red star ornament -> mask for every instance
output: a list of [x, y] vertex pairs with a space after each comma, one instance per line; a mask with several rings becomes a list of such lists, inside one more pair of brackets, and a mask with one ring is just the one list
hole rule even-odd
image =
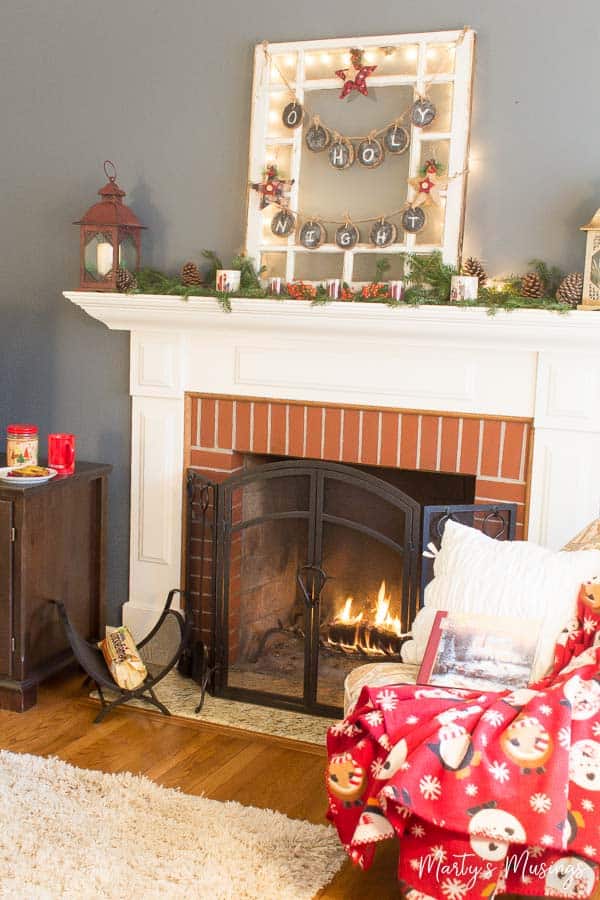
[[262, 182], [256, 183], [252, 183], [251, 187], [261, 195], [260, 209], [264, 209], [270, 203], [279, 201], [283, 196], [285, 191], [293, 184], [293, 180], [289, 181], [281, 179], [278, 172], [277, 166], [270, 164], [265, 170]]
[[369, 95], [366, 80], [376, 69], [377, 65], [372, 66], [362, 66], [358, 69], [356, 74], [352, 80], [347, 77], [348, 69], [342, 69], [336, 70], [335, 74], [344, 81], [344, 85], [340, 94], [340, 99], [346, 98], [352, 91], [356, 91], [365, 96]]

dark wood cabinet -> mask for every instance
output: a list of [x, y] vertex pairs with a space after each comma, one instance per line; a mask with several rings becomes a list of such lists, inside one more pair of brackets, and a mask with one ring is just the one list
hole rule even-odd
[[111, 466], [83, 462], [77, 464], [75, 475], [55, 478], [43, 485], [31, 487], [0, 483], [0, 708], [23, 711], [36, 703], [38, 683], [67, 664], [72, 657], [55, 608], [49, 601], [58, 598], [65, 604], [71, 619], [82, 635], [91, 638], [99, 637], [104, 626], [105, 590], [105, 553], [107, 479]]

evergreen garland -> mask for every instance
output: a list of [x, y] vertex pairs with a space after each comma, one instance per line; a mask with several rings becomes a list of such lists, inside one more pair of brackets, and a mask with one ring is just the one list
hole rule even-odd
[[[385, 304], [391, 307], [449, 305], [456, 307], [484, 307], [491, 316], [501, 310], [510, 311], [516, 309], [544, 309], [566, 315], [570, 310], [569, 306], [557, 301], [555, 297], [556, 287], [564, 275], [558, 268], [549, 266], [541, 260], [532, 260], [529, 265], [538, 273], [544, 284], [546, 296], [539, 298], [524, 297], [519, 293], [520, 277], [512, 276], [506, 280], [504, 289], [499, 291], [480, 286], [478, 299], [453, 302], [449, 301], [452, 276], [459, 274], [456, 267], [444, 263], [440, 251], [425, 255], [411, 254], [404, 259], [408, 283], [403, 300], [396, 301], [380, 291], [366, 297], [359, 291], [350, 296], [350, 287], [344, 283], [345, 302], [365, 302]], [[137, 287], [128, 293], [167, 295], [177, 295], [186, 300], [191, 296], [213, 296], [225, 312], [232, 312], [232, 298], [285, 300], [290, 297], [286, 292], [274, 296], [261, 286], [260, 279], [265, 267], [257, 271], [251, 259], [241, 254], [232, 259], [232, 267], [241, 270], [240, 291], [225, 293], [204, 285], [184, 285], [179, 276], [169, 276], [155, 269], [145, 268], [136, 273]], [[375, 270], [372, 285], [383, 286], [385, 274], [390, 267], [389, 257], [378, 257], [375, 261]], [[217, 268], [223, 268], [222, 262], [213, 251], [203, 250], [203, 256], [212, 264], [207, 276], [214, 286]], [[320, 306], [333, 302], [322, 283], [317, 289], [311, 305]]]

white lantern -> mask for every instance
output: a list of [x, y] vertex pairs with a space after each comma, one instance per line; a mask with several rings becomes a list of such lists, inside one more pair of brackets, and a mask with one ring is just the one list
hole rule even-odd
[[600, 210], [599, 208], [589, 223], [580, 229], [587, 232], [586, 255], [584, 273], [582, 308], [587, 309], [600, 309]]

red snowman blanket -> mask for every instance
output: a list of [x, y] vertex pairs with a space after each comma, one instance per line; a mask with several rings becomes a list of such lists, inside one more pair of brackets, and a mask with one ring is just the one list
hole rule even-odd
[[400, 839], [399, 878], [405, 897], [456, 900], [487, 898], [504, 891], [536, 896], [589, 898], [597, 882], [597, 863], [600, 859], [600, 584], [584, 584], [578, 599], [577, 616], [557, 642], [554, 671], [540, 684], [512, 692], [491, 693], [410, 685], [364, 688], [353, 712], [329, 730], [326, 781], [329, 800], [328, 815], [353, 861], [366, 869], [371, 863], [377, 843], [397, 835]]

